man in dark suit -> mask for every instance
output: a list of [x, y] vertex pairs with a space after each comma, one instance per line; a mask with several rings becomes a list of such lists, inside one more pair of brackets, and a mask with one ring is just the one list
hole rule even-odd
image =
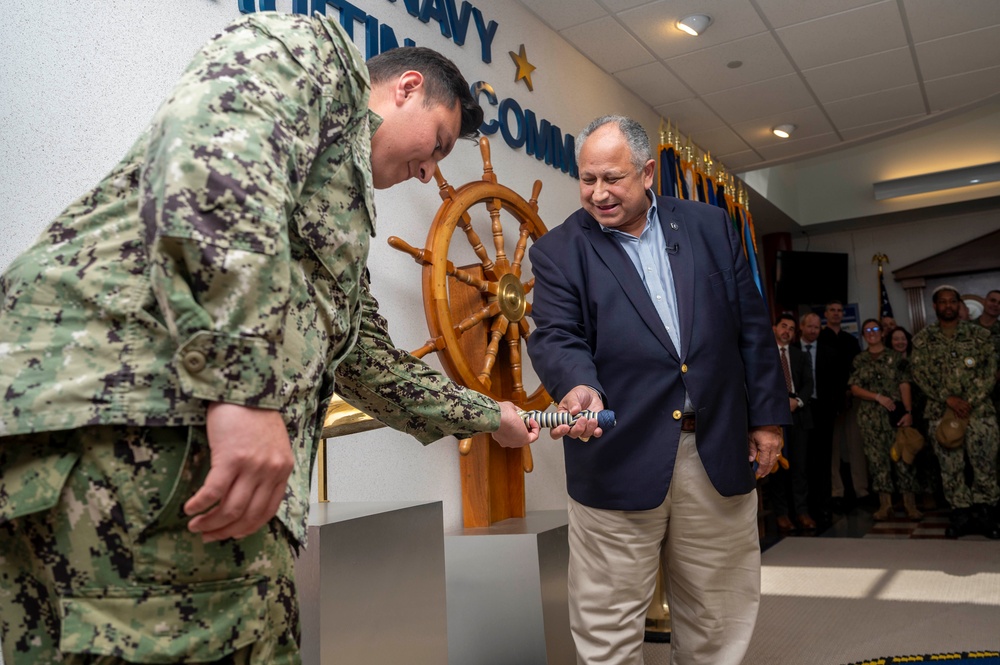
[[846, 466], [849, 473], [853, 498], [864, 502], [869, 495], [867, 488], [868, 484], [867, 461], [863, 452], [860, 431], [857, 425], [857, 406], [850, 393], [848, 379], [852, 371], [854, 358], [861, 352], [859, 341], [853, 335], [842, 328], [845, 307], [839, 300], [831, 300], [825, 307], [826, 326], [821, 330], [818, 340], [819, 346], [833, 350], [837, 361], [834, 367], [840, 396], [832, 430], [833, 441], [831, 467], [832, 498], [835, 510], [851, 511], [853, 502], [850, 491], [846, 490], [841, 466]]
[[569, 498], [569, 585], [571, 626], [580, 663], [641, 663], [645, 616], [661, 559], [665, 558], [674, 662], [726, 665], [741, 662], [754, 627], [760, 594], [754, 458], [761, 476], [771, 470], [780, 447], [780, 425], [790, 421], [786, 391], [764, 303], [756, 289], [738, 237], [727, 215], [717, 207], [652, 195], [655, 165], [646, 133], [636, 121], [615, 115], [597, 119], [576, 138], [582, 208], [533, 244], [530, 255], [535, 279], [533, 315], [537, 328], [527, 341], [533, 366], [562, 411], [598, 410], [606, 406], [616, 411], [617, 426], [602, 433], [593, 418], [552, 429], [553, 437], [563, 437]]
[[807, 479], [809, 490], [808, 503], [810, 514], [823, 525], [832, 521], [831, 495], [832, 433], [834, 419], [843, 397], [838, 384], [836, 352], [831, 348], [817, 343], [822, 324], [819, 315], [811, 312], [802, 316], [799, 323], [799, 345], [810, 360], [813, 376], [813, 390], [811, 395], [805, 399], [812, 423], [807, 434]]
[[[807, 403], [813, 391], [813, 382], [810, 358], [793, 342], [796, 331], [795, 317], [788, 312], [778, 315], [773, 329], [788, 393], [789, 405], [792, 415], [792, 424], [784, 429], [784, 454], [789, 462], [789, 468], [777, 471], [770, 479], [772, 505], [779, 530], [786, 532], [792, 531], [796, 526], [806, 530], [815, 530], [817, 525], [809, 513], [808, 501], [808, 457], [807, 432], [812, 426], [812, 419]], [[790, 518], [790, 508], [795, 516], [795, 525]]]

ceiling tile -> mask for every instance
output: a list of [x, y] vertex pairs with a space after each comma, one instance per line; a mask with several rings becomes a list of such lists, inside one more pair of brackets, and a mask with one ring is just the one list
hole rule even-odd
[[607, 17], [559, 31], [562, 35], [582, 53], [607, 72], [612, 73], [652, 62], [654, 58], [635, 38], [630, 35], [611, 17]]
[[[829, 121], [820, 108], [815, 105], [790, 111], [782, 110], [772, 115], [764, 116], [731, 125], [734, 129], [752, 148], [760, 148], [781, 143], [788, 142], [834, 132], [833, 128]], [[796, 128], [791, 139], [782, 139], [774, 135], [771, 131], [773, 127], [786, 123], [795, 124]]]
[[920, 120], [926, 118], [925, 114], [921, 113], [912, 116], [897, 118], [890, 120], [871, 124], [844, 130], [841, 133], [845, 141], [854, 141], [858, 139], [874, 137], [894, 129], [900, 128]]
[[825, 107], [838, 130], [842, 131], [855, 127], [916, 115], [924, 112], [923, 99], [918, 85], [911, 85], [829, 103]]
[[[972, 70], [982, 69], [996, 65], [1000, 59], [1000, 26], [993, 26], [971, 32], [917, 44], [915, 48], [922, 75], [927, 81]], [[990, 87], [995, 91], [1000, 89], [1000, 80]]]
[[717, 158], [717, 163], [721, 163], [725, 171], [732, 173], [741, 170], [745, 170], [758, 164], [765, 160], [753, 150], [723, 155]]
[[687, 136], [724, 126], [723, 121], [703, 102], [697, 99], [691, 99], [655, 107], [656, 112], [676, 126], [682, 135]]
[[886, 1], [776, 30], [778, 36], [800, 69], [810, 69], [907, 45], [905, 33], [895, 0]]
[[979, 29], [1000, 23], [1000, 3], [995, 0], [962, 0], [960, 4], [952, 2], [933, 2], [926, 0], [903, 0], [903, 4], [913, 40], [917, 43]]
[[[778, 28], [819, 18], [833, 13], [837, 13], [872, 4], [881, 0], [837, 0], [835, 5], [828, 0], [814, 0], [810, 1], [798, 0], [757, 0], [756, 3], [763, 13], [772, 27]], [[835, 12], [830, 8], [836, 7]]]
[[719, 127], [713, 130], [701, 131], [691, 136], [691, 142], [698, 146], [702, 152], [709, 152], [713, 155], [738, 152], [749, 148], [747, 144], [738, 134], [728, 127]]
[[618, 12], [640, 6], [645, 4], [649, 4], [651, 0], [603, 0], [603, 4], [610, 12]]
[[618, 72], [614, 76], [651, 106], [657, 106], [694, 97], [694, 93], [670, 72], [659, 61]]
[[548, 0], [544, 2], [520, 3], [553, 29], [558, 31], [603, 17], [608, 16], [608, 12], [604, 9], [594, 0]]
[[910, 48], [901, 48], [803, 71], [808, 83], [821, 102], [828, 102], [854, 97], [908, 84], [918, 83]]
[[932, 113], [948, 110], [958, 106], [963, 106], [980, 100], [999, 92], [1000, 72], [1000, 66], [997, 66], [954, 76], [946, 77], [925, 82], [925, 87], [930, 104]]
[[[659, 57], [665, 59], [715, 46], [748, 36], [765, 32], [766, 27], [749, 3], [726, 0], [662, 0], [628, 11], [624, 11], [618, 14], [619, 19]], [[674, 26], [678, 20], [695, 13], [708, 14], [714, 21], [702, 35], [694, 37], [680, 31]]]
[[[765, 33], [724, 44], [667, 60], [666, 64], [680, 78], [699, 94], [704, 95], [777, 77], [783, 74], [791, 74], [794, 70], [772, 36]], [[728, 64], [737, 60], [744, 64], [736, 68], [730, 68]]]
[[770, 115], [788, 109], [804, 108], [816, 104], [798, 75], [790, 74], [784, 76], [739, 87], [704, 96], [704, 101], [722, 118], [729, 124], [733, 125], [750, 119]]
[[803, 155], [820, 150], [837, 146], [842, 143], [835, 133], [830, 133], [794, 140], [790, 140], [757, 149], [768, 160], [782, 159], [799, 155]]

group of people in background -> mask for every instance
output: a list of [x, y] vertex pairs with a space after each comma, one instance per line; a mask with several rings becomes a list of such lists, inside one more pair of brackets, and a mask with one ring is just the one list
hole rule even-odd
[[776, 318], [773, 330], [787, 384], [794, 423], [785, 430], [783, 454], [790, 464], [767, 479], [767, 495], [780, 532], [811, 531], [830, 523], [835, 512], [849, 512], [856, 502], [872, 507], [874, 520], [917, 519], [943, 501], [950, 509], [946, 536], [955, 538], [972, 533], [1000, 539], [1000, 490], [998, 486], [998, 440], [1000, 333], [1000, 289], [985, 294], [982, 316], [970, 320], [958, 289], [944, 284], [931, 294], [936, 321], [913, 335], [890, 316], [865, 319], [860, 327], [860, 341], [841, 327], [845, 306], [836, 300], [825, 305], [825, 322], [813, 311], [800, 317], [796, 332], [794, 315], [784, 312]]

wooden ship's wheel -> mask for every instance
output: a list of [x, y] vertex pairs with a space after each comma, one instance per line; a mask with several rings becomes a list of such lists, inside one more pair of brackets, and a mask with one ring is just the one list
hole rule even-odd
[[[389, 245], [410, 255], [422, 268], [422, 288], [425, 314], [431, 338], [412, 354], [419, 358], [436, 351], [446, 373], [456, 382], [499, 400], [511, 401], [524, 410], [544, 410], [552, 401], [541, 385], [525, 387], [523, 375], [524, 341], [530, 334], [531, 303], [527, 300], [535, 280], [522, 278], [522, 264], [529, 242], [536, 240], [547, 231], [537, 212], [541, 181], [535, 181], [529, 202], [498, 182], [492, 167], [488, 138], [479, 140], [484, 167], [482, 178], [454, 189], [436, 169], [435, 178], [443, 201], [431, 225], [424, 249], [415, 248], [397, 237], [389, 237]], [[515, 451], [500, 447], [487, 433], [460, 442], [464, 519], [466, 527], [482, 527], [510, 517], [524, 517], [524, 472], [531, 472], [533, 465], [529, 446]], [[331, 436], [333, 421], [343, 422], [349, 433], [371, 428], [357, 423], [358, 416], [345, 414], [344, 404], [335, 402], [328, 412], [323, 436]], [[488, 215], [492, 252], [484, 244], [472, 221], [480, 205]], [[513, 218], [517, 225], [510, 248], [504, 234], [502, 212]], [[456, 267], [451, 256], [470, 249], [476, 263]], [[467, 248], [453, 242], [458, 234], [464, 237]]]

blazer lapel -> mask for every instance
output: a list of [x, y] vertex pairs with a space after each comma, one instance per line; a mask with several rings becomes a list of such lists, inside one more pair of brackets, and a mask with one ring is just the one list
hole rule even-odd
[[628, 256], [613, 237], [601, 231], [600, 225], [594, 219], [587, 219], [583, 225], [586, 235], [595, 251], [612, 272], [635, 309], [651, 331], [672, 356], [679, 361], [679, 355], [663, 325], [657, 312], [650, 299], [647, 291]]
[[683, 215], [677, 213], [675, 204], [667, 199], [659, 196], [657, 210], [668, 251], [668, 255], [677, 302], [677, 309], [680, 327], [681, 346], [685, 353], [690, 349], [694, 317], [694, 266], [693, 249]]

